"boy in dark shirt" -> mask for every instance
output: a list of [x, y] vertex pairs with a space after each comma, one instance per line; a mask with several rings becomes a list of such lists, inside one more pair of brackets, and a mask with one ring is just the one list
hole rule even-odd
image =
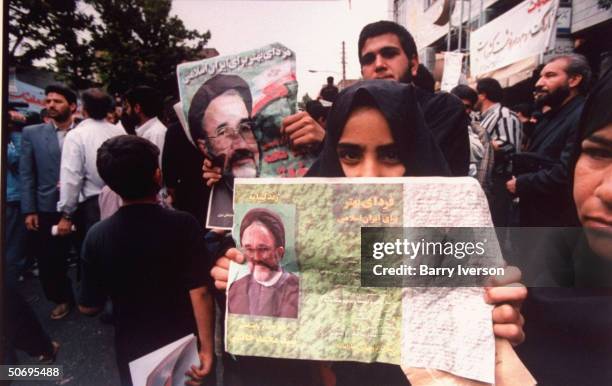
[[103, 307], [106, 297], [110, 296], [113, 303], [116, 354], [122, 385], [131, 385], [129, 362], [191, 333], [198, 334], [200, 363], [190, 369], [190, 384], [200, 384], [211, 370], [214, 356], [213, 339], [214, 307], [210, 291], [210, 260], [206, 254], [201, 228], [195, 218], [187, 213], [165, 209], [157, 204], [156, 195], [161, 185], [161, 172], [158, 165], [159, 149], [149, 141], [140, 137], [124, 135], [107, 140], [98, 150], [97, 167], [101, 177], [110, 188], [121, 196], [124, 204], [115, 214], [93, 226], [85, 239], [82, 254], [82, 285], [79, 304], [80, 312], [90, 315], [98, 313]]

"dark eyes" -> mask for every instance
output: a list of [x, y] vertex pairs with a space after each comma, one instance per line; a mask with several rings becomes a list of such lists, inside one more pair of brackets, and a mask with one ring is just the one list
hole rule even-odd
[[384, 47], [377, 53], [372, 53], [374, 52], [367, 53], [361, 57], [361, 65], [371, 65], [375, 60], [378, 53], [382, 58], [387, 59], [391, 59], [400, 54], [400, 50], [395, 47]]
[[612, 158], [612, 150], [610, 149], [603, 148], [597, 147], [591, 147], [587, 145], [588, 146], [583, 148], [583, 153], [590, 157], [590, 158], [603, 160], [604, 159], [608, 159]]
[[397, 163], [401, 162], [400, 161], [399, 153], [397, 149], [393, 147], [394, 148], [388, 148], [380, 149], [378, 152], [378, 158], [383, 162], [391, 164]]
[[[360, 163], [364, 156], [364, 151], [360, 148], [353, 147], [349, 148], [348, 147], [338, 148], [338, 156], [341, 162], [347, 164], [355, 164]], [[376, 157], [378, 161], [390, 165], [397, 164], [401, 162], [399, 152], [395, 147], [384, 146], [376, 149]]]
[[338, 150], [338, 156], [341, 162], [351, 164], [359, 162], [363, 155], [363, 151], [361, 149], [355, 148], [342, 148]]
[[361, 64], [364, 65], [369, 65], [373, 63], [375, 59], [375, 54], [371, 53], [367, 53], [361, 57]]
[[400, 50], [394, 47], [385, 47], [380, 50], [380, 54], [383, 58], [388, 59], [390, 59], [400, 54]]

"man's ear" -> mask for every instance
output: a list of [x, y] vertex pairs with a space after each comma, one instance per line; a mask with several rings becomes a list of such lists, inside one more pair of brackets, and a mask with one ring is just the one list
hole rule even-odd
[[419, 65], [419, 61], [418, 54], [414, 54], [412, 58], [410, 60], [412, 66], [411, 68], [413, 77], [416, 77], [418, 70]]
[[71, 112], [71, 113], [75, 113], [78, 107], [79, 106], [75, 103], [71, 103], [69, 107]]
[[161, 169], [158, 167], [155, 172], [153, 178], [154, 176], [154, 180], [160, 187], [163, 185], [162, 174]]
[[135, 103], [133, 107], [133, 110], [135, 114], [141, 114], [142, 110], [141, 105], [139, 103]]
[[569, 87], [572, 88], [576, 88], [580, 85], [583, 80], [583, 76], [578, 74], [570, 76], [569, 75], [568, 81]]
[[282, 246], [278, 246], [280, 247], [276, 247], [276, 250], [278, 257], [279, 255], [281, 260], [284, 256], [285, 248]]

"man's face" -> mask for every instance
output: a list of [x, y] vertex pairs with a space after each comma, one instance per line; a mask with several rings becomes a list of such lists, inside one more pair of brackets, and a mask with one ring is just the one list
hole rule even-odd
[[466, 113], [469, 115], [472, 111], [474, 107], [469, 99], [461, 99], [462, 102], [464, 106]]
[[45, 102], [45, 106], [48, 112], [48, 116], [56, 122], [61, 123], [65, 122], [69, 120], [75, 107], [75, 104], [70, 104], [64, 96], [58, 93], [54, 92], [50, 92], [46, 95]]
[[240, 95], [231, 90], [211, 100], [205, 112], [203, 122], [207, 135], [207, 139], [210, 143], [213, 154], [210, 154], [204, 140], [198, 140], [199, 149], [207, 156], [213, 157], [224, 156], [223, 171], [230, 171], [234, 177], [255, 177], [257, 173], [259, 154], [257, 143], [251, 124], [248, 111], [243, 100]]
[[360, 54], [361, 58], [361, 71], [363, 78], [367, 80], [374, 79], [392, 79], [398, 81], [405, 81], [409, 79], [410, 71], [417, 68], [419, 61], [415, 58], [411, 60], [409, 59], [401, 46], [398, 36], [392, 33], [384, 34], [369, 38], [365, 42]]
[[482, 112], [483, 108], [483, 104], [486, 98], [486, 95], [483, 93], [479, 93], [478, 96], [477, 100], [474, 106], [475, 110]]
[[244, 230], [241, 241], [242, 249], [247, 261], [249, 269], [257, 281], [266, 281], [271, 279], [280, 269], [280, 263], [284, 254], [284, 246], [276, 246], [275, 240], [273, 235], [265, 225], [259, 222], [254, 222]]
[[134, 109], [134, 106], [131, 105], [129, 101], [125, 100], [122, 113], [120, 116], [120, 119], [125, 129], [129, 132], [133, 131], [140, 123], [140, 118]]
[[549, 63], [543, 68], [540, 74], [540, 77], [535, 86], [535, 90], [534, 95], [537, 106], [545, 106], [556, 107], [561, 106], [570, 94], [571, 81], [566, 72], [567, 62], [563, 58]]
[[595, 132], [581, 143], [582, 151], [575, 168], [573, 193], [579, 218], [586, 233], [589, 244], [592, 250], [602, 257], [612, 260], [612, 123], [604, 128]]

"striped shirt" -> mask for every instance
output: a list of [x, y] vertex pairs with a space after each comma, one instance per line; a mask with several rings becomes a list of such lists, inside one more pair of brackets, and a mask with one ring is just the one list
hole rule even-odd
[[522, 131], [522, 125], [516, 114], [506, 107], [502, 107], [500, 103], [496, 103], [483, 113], [480, 124], [484, 127], [492, 140], [498, 140], [504, 142], [508, 142], [512, 144], [517, 152], [520, 152], [521, 137]]

